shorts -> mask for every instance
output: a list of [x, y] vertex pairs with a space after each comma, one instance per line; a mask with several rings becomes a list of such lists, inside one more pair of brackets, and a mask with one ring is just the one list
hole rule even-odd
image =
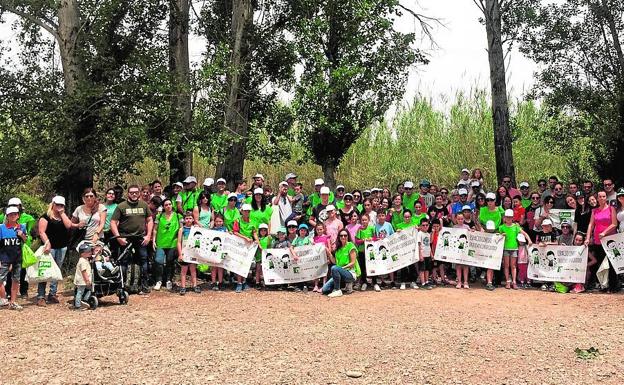
[[419, 272], [430, 271], [431, 271], [433, 266], [432, 261], [430, 257], [424, 257], [422, 263], [421, 261], [417, 262], [417, 265]]
[[503, 257], [507, 257], [516, 258], [518, 257], [518, 250], [510, 250], [504, 249], [503, 252]]
[[[11, 264], [7, 262], [0, 262], [0, 284], [4, 283], [10, 272], [12, 279], [13, 282], [20, 282], [21, 263], [17, 263]], [[11, 266], [13, 267], [11, 271], [9, 271]]]

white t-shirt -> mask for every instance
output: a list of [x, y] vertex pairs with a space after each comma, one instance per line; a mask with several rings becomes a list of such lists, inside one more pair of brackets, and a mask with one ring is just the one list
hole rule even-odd
[[420, 231], [419, 231], [417, 235], [417, 241], [420, 246], [421, 244], [421, 253], [422, 257], [427, 258], [431, 257], [431, 247], [430, 234], [426, 232]]
[[[100, 223], [100, 213], [108, 211], [103, 204], [99, 204], [98, 211], [93, 214], [85, 212], [84, 205], [80, 205], [80, 206], [76, 208], [72, 215], [72, 217], [77, 219], [87, 224], [87, 229], [85, 237], [86, 240], [92, 239]], [[100, 237], [103, 237], [103, 234], [100, 234]]]

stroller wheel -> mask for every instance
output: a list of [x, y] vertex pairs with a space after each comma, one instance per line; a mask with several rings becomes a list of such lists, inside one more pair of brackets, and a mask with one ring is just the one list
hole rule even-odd
[[95, 310], [98, 306], [98, 301], [97, 297], [93, 296], [92, 296], [90, 297], [89, 297], [88, 301], [87, 301], [89, 305], [91, 310]]
[[121, 291], [118, 295], [120, 304], [126, 304], [128, 303], [128, 299], [129, 295], [128, 292], [124, 290], [125, 291]]

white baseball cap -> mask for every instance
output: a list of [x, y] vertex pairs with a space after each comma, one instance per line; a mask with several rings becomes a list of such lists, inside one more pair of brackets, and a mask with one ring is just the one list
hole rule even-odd
[[330, 194], [330, 190], [329, 187], [323, 186], [322, 188], [321, 186], [320, 192], [321, 196], [323, 194]]
[[64, 197], [60, 196], [56, 196], [52, 198], [52, 203], [59, 205], [65, 205], [66, 203], [66, 201]]
[[326, 206], [326, 209], [324, 210], [329, 211], [335, 211], [335, 206], [330, 204], [331, 205]]
[[20, 198], [15, 197], [10, 199], [9, 200], [7, 205], [10, 206], [14, 206], [21, 205], [22, 203]]
[[470, 173], [470, 170], [466, 168], [464, 168], [460, 171], [463, 173]]
[[8, 215], [14, 213], [19, 213], [19, 209], [17, 207], [13, 206], [10, 206], [6, 208], [6, 215]]
[[345, 186], [343, 185], [338, 185], [336, 188], [336, 190], [343, 189], [345, 189]]
[[174, 185], [181, 187], [183, 187], [183, 186], [182, 182], [175, 182]]
[[212, 178], [206, 178], [203, 183], [203, 186], [209, 187], [213, 185], [214, 183], [214, 179]]
[[472, 211], [472, 210], [471, 206], [467, 205], [465, 205], [462, 207], [462, 211], [467, 211], [465, 210], [471, 211]]
[[408, 181], [404, 182], [404, 188], [413, 188], [414, 186], [412, 181]]
[[288, 184], [286, 181], [283, 181], [279, 183], [280, 188], [282, 186], [286, 186], [287, 188]]
[[507, 209], [506, 211], [505, 209], [504, 216], [507, 217], [513, 217], [514, 215], [514, 213], [512, 209]]
[[461, 195], [467, 195], [468, 193], [468, 191], [466, 189], [462, 188], [458, 190], [458, 194]]
[[287, 226], [298, 226], [298, 222], [295, 220], [291, 220], [287, 222]]
[[486, 199], [490, 199], [494, 200], [496, 199], [496, 195], [492, 192], [490, 192], [486, 194]]
[[234, 198], [238, 198], [237, 194], [232, 192], [228, 194], [227, 199]]
[[189, 176], [182, 182], [188, 184], [193, 183], [197, 183], [197, 181], [195, 177], [193, 176]]
[[255, 189], [254, 189], [253, 193], [254, 195], [259, 194], [263, 194], [264, 192], [265, 191], [261, 188], [257, 188]]
[[542, 221], [542, 226], [552, 226], [553, 224], [551, 220], [547, 218]]
[[217, 179], [216, 183], [219, 184], [217, 183], [221, 183], [225, 184], [226, 182], [227, 181], [223, 178], [218, 178], [220, 179]]
[[486, 230], [495, 230], [496, 228], [494, 221], [490, 220], [486, 222]]
[[260, 179], [264, 180], [264, 176], [261, 174], [257, 174], [253, 176], [253, 179]]
[[520, 188], [525, 187], [529, 188], [527, 187], [529, 187], [529, 183], [527, 182], [521, 182], [519, 186]]
[[268, 225], [265, 223], [261, 223], [258, 227], [258, 229], [267, 229], [268, 231]]
[[315, 179], [315, 183], [314, 181], [315, 186], [324, 185], [324, 183], [323, 179], [317, 178], [319, 179]]
[[297, 178], [297, 175], [294, 173], [290, 173], [286, 174], [286, 175], [284, 179], [287, 180], [293, 178]]
[[241, 210], [242, 211], [250, 211], [252, 210], [252, 206], [250, 204], [246, 203], [242, 205]]

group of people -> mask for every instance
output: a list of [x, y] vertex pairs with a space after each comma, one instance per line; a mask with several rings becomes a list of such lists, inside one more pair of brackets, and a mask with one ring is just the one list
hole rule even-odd
[[[480, 169], [462, 169], [457, 183], [451, 188], [435, 185], [425, 179], [416, 184], [409, 180], [397, 185], [393, 192], [388, 186], [349, 191], [341, 184], [332, 191], [321, 178], [315, 180], [312, 192], [307, 193], [295, 174], [289, 172], [274, 191], [265, 182], [263, 175], [257, 173], [250, 184], [237, 180], [232, 191], [226, 190], [227, 180], [206, 178], [200, 187], [193, 175], [166, 188], [157, 180], [144, 186], [130, 185], [125, 196], [122, 187], [109, 188], [102, 197], [92, 188], [85, 189], [82, 195], [83, 203], [68, 214], [64, 197], [55, 196], [38, 220], [26, 213], [19, 198], [9, 200], [0, 230], [0, 305], [20, 310], [17, 298], [27, 296], [28, 288], [21, 265], [21, 248], [36, 239], [61, 267], [68, 249], [75, 246], [80, 255], [75, 272], [76, 293], [74, 306], [81, 309], [92, 282], [93, 271], [89, 259], [96, 257], [95, 267], [102, 274], [109, 274], [120, 268], [126, 273], [129, 264], [140, 268], [137, 292], [144, 293], [164, 288], [184, 294], [190, 289], [199, 294], [198, 274], [203, 274], [212, 290], [223, 290], [229, 282], [238, 293], [252, 285], [261, 290], [267, 288], [262, 279], [261, 250], [269, 248], [291, 248], [319, 243], [325, 248], [330, 268], [324, 279], [286, 288], [294, 290], [309, 290], [335, 297], [357, 290], [392, 288], [431, 288], [437, 285], [453, 285], [458, 288], [467, 288], [481, 276], [487, 289], [492, 290], [497, 286], [513, 289], [535, 287], [550, 290], [549, 284], [532, 282], [527, 276], [524, 246], [533, 244], [587, 245], [589, 249], [587, 282], [573, 285], [574, 292], [584, 291], [586, 286], [616, 292], [620, 287], [617, 273], [611, 267], [608, 288], [597, 287], [595, 273], [606, 256], [601, 244], [602, 237], [624, 231], [624, 187], [616, 191], [613, 181], [606, 178], [597, 189], [591, 181], [563, 183], [553, 176], [537, 182], [536, 189], [523, 180], [515, 189], [511, 177], [503, 176], [501, 186], [488, 192]], [[231, 233], [258, 244], [258, 254], [248, 276], [240, 276], [213, 266], [209, 272], [183, 260], [183, 245], [193, 226]], [[481, 271], [470, 266], [452, 265], [436, 259], [435, 252], [439, 234], [444, 227], [457, 227], [479, 231], [498, 232], [506, 236], [501, 270]], [[411, 227], [418, 228], [419, 262], [384, 277], [366, 277], [365, 242], [381, 239]], [[38, 306], [58, 303], [56, 282], [38, 284], [36, 302]], [[561, 229], [553, 228], [552, 209], [575, 209], [574, 221], [561, 223]], [[114, 264], [116, 255], [131, 244], [133, 251], [128, 259]], [[175, 288], [175, 276], [180, 272], [180, 284]], [[186, 275], [191, 275], [191, 286], [187, 288]], [[110, 249], [111, 253], [101, 254], [103, 248]]]

